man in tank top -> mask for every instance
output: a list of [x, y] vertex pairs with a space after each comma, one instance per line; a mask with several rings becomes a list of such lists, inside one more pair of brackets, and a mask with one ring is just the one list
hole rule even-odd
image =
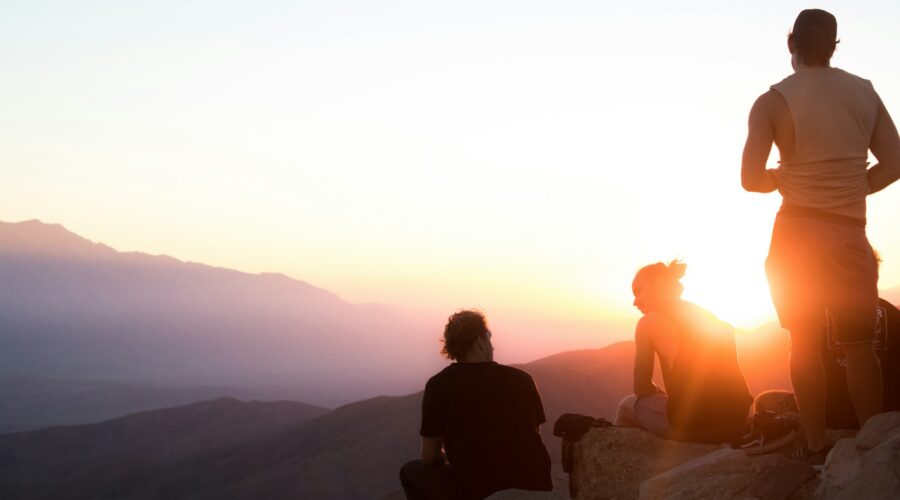
[[[866, 197], [887, 187], [900, 177], [900, 147], [897, 130], [871, 82], [829, 65], [836, 45], [837, 25], [834, 15], [812, 8], [799, 13], [787, 42], [794, 72], [757, 99], [750, 112], [748, 136], [742, 160], [742, 186], [748, 191], [766, 193], [778, 190], [784, 200], [776, 218], [766, 266], [772, 297], [781, 323], [791, 334], [791, 374], [807, 442], [798, 455], [810, 462], [822, 461], [827, 450], [825, 439], [826, 380], [821, 351], [827, 316], [832, 320], [834, 340], [840, 344], [846, 359], [847, 388], [860, 423], [882, 410], [882, 378], [873, 345], [877, 304], [877, 270], [875, 257], [865, 234]], [[779, 149], [780, 161], [777, 169], [765, 169], [773, 142]], [[867, 158], [870, 150], [879, 162], [868, 168]]]

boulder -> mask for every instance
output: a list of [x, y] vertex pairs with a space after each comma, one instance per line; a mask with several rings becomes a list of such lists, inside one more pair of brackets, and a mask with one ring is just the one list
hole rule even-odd
[[578, 499], [636, 499], [755, 498], [763, 500], [811, 500], [818, 483], [815, 468], [777, 454], [748, 457], [741, 451], [715, 445], [667, 441], [640, 429], [626, 428], [594, 429], [575, 445], [571, 485], [573, 496]]
[[823, 480], [816, 495], [822, 498], [833, 498], [857, 477], [860, 471], [862, 463], [861, 458], [864, 453], [857, 445], [853, 438], [838, 440], [827, 456], [822, 475]]
[[842, 431], [829, 431], [828, 438], [837, 440], [824, 465], [817, 468], [787, 457], [797, 443], [773, 454], [747, 457], [740, 451], [713, 445], [667, 441], [640, 429], [628, 428], [593, 429], [573, 446], [573, 461], [570, 483], [573, 497], [583, 500], [601, 499], [684, 500], [698, 498], [735, 498], [769, 500], [813, 500], [900, 499], [900, 411], [876, 415], [857, 433]]
[[717, 445], [679, 442], [664, 440], [646, 431], [635, 428], [610, 427], [593, 429], [573, 446], [573, 468], [570, 474], [570, 490], [572, 496], [580, 500], [627, 500], [638, 499], [640, 482], [677, 466], [721, 448]]
[[510, 489], [497, 492], [487, 497], [486, 500], [567, 500], [566, 496], [559, 492], [531, 491], [519, 489]]
[[773, 454], [754, 458], [754, 465], [751, 469], [756, 475], [752, 480], [749, 496], [762, 500], [811, 499], [818, 483], [817, 470], [808, 464], [789, 459], [781, 455]]
[[639, 500], [715, 498], [732, 498], [745, 497], [750, 489], [754, 475], [751, 470], [751, 460], [742, 451], [722, 448], [677, 466], [642, 482], [639, 488]]
[[896, 434], [900, 429], [900, 412], [890, 412], [882, 413], [869, 419], [863, 427], [857, 434], [855, 440], [858, 447], [867, 450], [872, 449], [885, 442], [888, 437]]
[[815, 481], [816, 470], [807, 464], [791, 460], [776, 454], [753, 457], [747, 457], [742, 451], [724, 448], [675, 467], [643, 482], [640, 487], [640, 500], [690, 500], [700, 498], [751, 498], [763, 500], [811, 499], [814, 488], [806, 486]]
[[864, 498], [869, 499], [893, 499], [900, 498], [900, 412], [889, 412], [874, 416], [864, 425], [855, 438], [839, 440], [826, 460], [821, 484], [816, 492], [817, 498], [838, 500]]

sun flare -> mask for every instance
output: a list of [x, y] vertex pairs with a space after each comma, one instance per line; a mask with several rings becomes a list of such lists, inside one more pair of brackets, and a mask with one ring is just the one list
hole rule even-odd
[[738, 328], [751, 330], [775, 320], [776, 316], [770, 297], [768, 285], [762, 272], [756, 273], [737, 273], [733, 275], [706, 273], [685, 277], [685, 298], [706, 308], [722, 319], [729, 322]]

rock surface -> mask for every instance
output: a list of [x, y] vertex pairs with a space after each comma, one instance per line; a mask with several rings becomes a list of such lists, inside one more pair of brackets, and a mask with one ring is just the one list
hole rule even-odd
[[517, 489], [510, 489], [494, 493], [486, 498], [486, 500], [567, 500], [567, 498], [564, 494], [557, 492], [532, 491]]
[[[722, 448], [675, 467], [642, 482], [639, 487], [639, 498], [643, 500], [669, 499], [722, 498], [734, 498], [745, 496], [752, 483], [747, 473], [751, 466], [751, 461], [742, 451]], [[691, 481], [685, 481], [689, 476]]]
[[[582, 500], [604, 499], [683, 500], [702, 498], [733, 498], [771, 500], [813, 500], [900, 499], [900, 412], [890, 412], [873, 417], [856, 436], [838, 439], [823, 467], [815, 468], [785, 456], [789, 448], [780, 453], [747, 458], [741, 451], [710, 445], [666, 441], [642, 430], [627, 428], [594, 429], [574, 446], [574, 462], [571, 478], [572, 497]], [[843, 432], [828, 432], [832, 440], [849, 434]]]
[[593, 429], [574, 446], [574, 466], [570, 476], [571, 495], [581, 500], [598, 500], [603, 499], [628, 500], [638, 498], [640, 482], [679, 465], [719, 449], [716, 445], [677, 442], [664, 440], [643, 430], [634, 428], [611, 428]]
[[755, 459], [753, 471], [756, 475], [753, 480], [750, 490], [750, 497], [768, 500], [785, 500], [789, 498], [810, 498], [815, 487], [818, 483], [816, 469], [804, 463], [788, 459], [780, 455], [769, 455]]
[[822, 481], [816, 493], [819, 499], [893, 499], [900, 498], [900, 412], [889, 412], [875, 416], [868, 421], [855, 438], [843, 439], [837, 442], [826, 460]]
[[779, 455], [748, 457], [739, 450], [721, 449], [671, 469], [641, 483], [639, 500], [685, 500], [701, 498], [751, 498], [765, 500], [810, 500], [817, 483], [815, 469], [807, 464], [788, 459]]

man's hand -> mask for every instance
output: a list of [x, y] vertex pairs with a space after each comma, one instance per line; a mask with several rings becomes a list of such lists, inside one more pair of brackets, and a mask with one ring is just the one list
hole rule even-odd
[[869, 187], [868, 194], [872, 194], [883, 189], [900, 178], [900, 142], [897, 129], [883, 103], [879, 102], [878, 116], [870, 144], [870, 149], [875, 157], [879, 160], [879, 163], [868, 170], [868, 181]]

